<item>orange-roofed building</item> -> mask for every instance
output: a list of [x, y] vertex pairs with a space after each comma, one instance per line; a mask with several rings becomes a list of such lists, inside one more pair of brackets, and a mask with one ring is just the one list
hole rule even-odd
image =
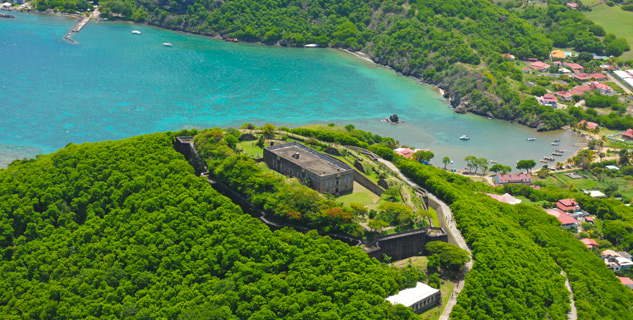
[[582, 127], [585, 123], [586, 125], [586, 129], [588, 130], [592, 130], [600, 126], [596, 123], [588, 121], [590, 122], [585, 121], [587, 120], [583, 120], [578, 124]]
[[633, 289], [633, 280], [627, 277], [618, 277], [618, 278], [623, 285], [629, 287], [631, 289]]
[[409, 148], [398, 148], [393, 150], [396, 153], [408, 159], [413, 159], [414, 157], [414, 151]]
[[628, 129], [622, 134], [622, 138], [626, 140], [633, 140], [633, 129]]
[[594, 240], [592, 239], [587, 238], [583, 239], [580, 239], [580, 241], [584, 243], [587, 247], [587, 248], [592, 249], [597, 248], [599, 247], [598, 243]]
[[576, 199], [561, 199], [556, 203], [556, 207], [562, 211], [565, 212], [575, 212], [580, 211], [581, 208], [575, 200]]
[[579, 225], [579, 222], [574, 218], [568, 215], [564, 212], [558, 209], [550, 209], [545, 211], [547, 212], [547, 213], [557, 218], [561, 224], [562, 227], [567, 229], [569, 228], [576, 227], [576, 229]]

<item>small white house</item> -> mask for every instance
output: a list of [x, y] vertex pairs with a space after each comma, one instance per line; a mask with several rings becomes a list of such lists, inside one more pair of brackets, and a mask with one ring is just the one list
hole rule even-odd
[[441, 292], [438, 290], [418, 281], [416, 287], [403, 290], [397, 294], [386, 298], [386, 300], [390, 302], [394, 305], [399, 304], [413, 308], [414, 312], [418, 313], [437, 304], [441, 304]]

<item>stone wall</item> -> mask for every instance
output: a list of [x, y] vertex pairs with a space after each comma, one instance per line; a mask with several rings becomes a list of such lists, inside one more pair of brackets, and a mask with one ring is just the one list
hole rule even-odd
[[194, 169], [197, 176], [201, 174], [208, 171], [207, 167], [205, 163], [196, 151], [193, 140], [193, 137], [189, 136], [180, 136], [175, 139], [173, 143], [174, 149], [178, 152], [184, 155], [186, 159]]
[[384, 191], [384, 189], [383, 189], [363, 175], [355, 169], [354, 172], [354, 181], [358, 182], [358, 183], [372, 192], [379, 196], [381, 196]]

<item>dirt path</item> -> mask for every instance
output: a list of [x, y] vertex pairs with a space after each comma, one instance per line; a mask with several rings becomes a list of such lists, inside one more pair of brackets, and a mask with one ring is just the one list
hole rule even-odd
[[577, 311], [574, 300], [572, 288], [571, 287], [567, 276], [565, 272], [561, 270], [561, 276], [562, 274], [565, 278], [565, 285], [568, 291], [570, 292], [571, 310], [568, 314], [568, 320], [577, 320]]
[[[448, 206], [434, 195], [430, 193], [427, 193], [428, 197], [440, 205], [442, 209], [444, 221], [448, 229], [446, 231], [450, 233], [459, 247], [469, 252], [472, 256], [471, 252], [456, 225], [452, 212]], [[459, 280], [457, 283], [442, 314], [439, 318], [441, 320], [448, 320], [451, 312], [456, 303], [457, 297], [463, 288], [465, 280]], [[410, 185], [421, 188], [420, 186], [403, 175], [397, 167], [392, 163], [381, 158], [378, 158], [378, 160], [399, 176], [404, 181]], [[471, 260], [466, 265], [464, 269], [464, 276], [473, 268], [473, 261]]]

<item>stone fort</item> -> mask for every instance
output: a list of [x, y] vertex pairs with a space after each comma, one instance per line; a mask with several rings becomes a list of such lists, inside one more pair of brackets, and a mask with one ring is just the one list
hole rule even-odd
[[318, 152], [297, 142], [291, 142], [264, 148], [263, 155], [263, 159], [269, 168], [288, 176], [296, 178], [309, 187], [321, 193], [325, 194], [340, 195], [352, 192], [355, 173], [354, 169], [340, 161], [327, 155]]

